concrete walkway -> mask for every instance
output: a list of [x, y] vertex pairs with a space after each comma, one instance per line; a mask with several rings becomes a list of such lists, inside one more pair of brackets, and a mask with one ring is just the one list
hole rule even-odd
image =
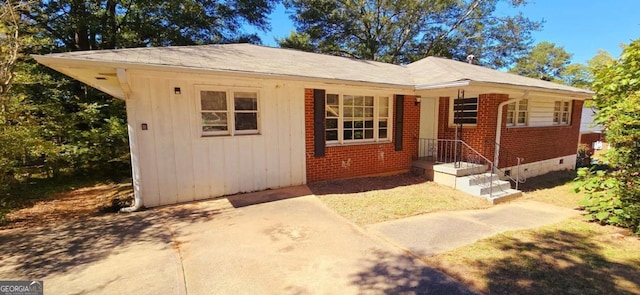
[[391, 221], [370, 225], [365, 228], [371, 232], [403, 249], [407, 250], [418, 256], [428, 256], [454, 249], [493, 235], [507, 231], [528, 229], [559, 222], [568, 218], [580, 214], [577, 211], [534, 201], [518, 201], [507, 204], [499, 205], [488, 209], [444, 212], [428, 214]]
[[[326, 207], [305, 186], [242, 196], [242, 201], [232, 198], [173, 206], [129, 214], [108, 215], [47, 227], [0, 231], [0, 279], [44, 280], [45, 294], [362, 294], [472, 294], [465, 286], [438, 271], [428, 268], [417, 259], [365, 232]], [[259, 203], [275, 199], [280, 201], [253, 205], [250, 198]]]

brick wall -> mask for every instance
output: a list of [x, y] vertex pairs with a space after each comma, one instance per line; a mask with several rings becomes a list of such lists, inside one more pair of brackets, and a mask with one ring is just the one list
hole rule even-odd
[[[313, 98], [313, 89], [305, 89], [305, 131], [306, 153], [306, 170], [308, 183], [327, 180], [349, 178], [403, 171], [409, 171], [412, 159], [417, 156], [417, 138], [419, 133], [420, 105], [415, 105], [415, 96], [404, 96], [403, 151], [395, 151], [395, 135], [390, 143], [381, 143], [338, 146], [327, 146], [325, 156], [318, 158], [314, 157]], [[394, 106], [396, 101], [394, 97]]]
[[[573, 101], [570, 125], [566, 126], [532, 127], [506, 128], [506, 106], [504, 106], [502, 117], [502, 129], [501, 148], [507, 152], [501, 152], [499, 167], [515, 166], [517, 162], [516, 157], [524, 158], [524, 163], [529, 163], [575, 154], [576, 152], [579, 133], [581, 114], [583, 101]], [[498, 105], [509, 99], [508, 95], [502, 94], [485, 94], [479, 96], [478, 107], [479, 113], [477, 126], [463, 128], [462, 139], [473, 148], [480, 152], [488, 159], [493, 160], [494, 146], [490, 143], [496, 141], [496, 133]], [[455, 135], [455, 128], [449, 126], [449, 98], [440, 98], [439, 120], [438, 133], [439, 138], [454, 139]]]
[[591, 133], [585, 133], [580, 135], [580, 144], [584, 144], [588, 146], [590, 153], [592, 154], [595, 152], [593, 148], [593, 143], [598, 141], [602, 141], [603, 143], [603, 148], [606, 148], [606, 140], [603, 133], [597, 133], [593, 132]]

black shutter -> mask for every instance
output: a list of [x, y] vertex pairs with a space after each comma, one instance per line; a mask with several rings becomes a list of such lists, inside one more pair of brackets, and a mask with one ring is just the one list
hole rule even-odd
[[396, 95], [395, 110], [395, 151], [402, 151], [403, 147], [403, 121], [404, 99], [404, 95]]
[[325, 90], [319, 89], [314, 89], [314, 157], [325, 157], [325, 95]]

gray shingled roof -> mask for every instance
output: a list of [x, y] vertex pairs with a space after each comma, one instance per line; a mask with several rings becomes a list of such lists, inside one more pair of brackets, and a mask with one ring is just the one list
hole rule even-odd
[[450, 83], [463, 81], [476, 82], [535, 88], [548, 91], [556, 91], [590, 95], [591, 91], [502, 72], [484, 67], [436, 57], [428, 57], [405, 66], [305, 52], [295, 50], [269, 47], [247, 44], [228, 44], [226, 45], [212, 45], [138, 48], [60, 53], [46, 55], [51, 58], [126, 64], [151, 65], [256, 74], [363, 82], [421, 88], [425, 87], [436, 88]]
[[126, 49], [72, 52], [46, 55], [53, 57], [117, 63], [166, 66], [262, 74], [304, 77], [387, 84], [408, 86], [412, 86], [413, 82], [404, 67], [392, 64], [319, 54], [287, 49], [268, 47], [249, 44], [228, 44], [226, 45], [210, 45], [136, 48]]
[[542, 80], [530, 78], [487, 68], [480, 66], [438, 57], [428, 57], [411, 64], [407, 66], [411, 73], [416, 87], [444, 84], [460, 81], [469, 81], [501, 84], [515, 86], [538, 88], [546, 90], [554, 90], [592, 94], [593, 92], [586, 90]]

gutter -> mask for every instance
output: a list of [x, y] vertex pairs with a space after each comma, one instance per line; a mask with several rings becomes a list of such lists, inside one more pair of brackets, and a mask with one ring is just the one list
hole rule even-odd
[[498, 109], [497, 119], [496, 134], [495, 144], [494, 159], [494, 166], [497, 168], [499, 164], [499, 157], [501, 137], [503, 107], [508, 104], [519, 101], [523, 99], [527, 99], [529, 96], [529, 91], [525, 91], [524, 95], [519, 98], [510, 99], [499, 104]]

